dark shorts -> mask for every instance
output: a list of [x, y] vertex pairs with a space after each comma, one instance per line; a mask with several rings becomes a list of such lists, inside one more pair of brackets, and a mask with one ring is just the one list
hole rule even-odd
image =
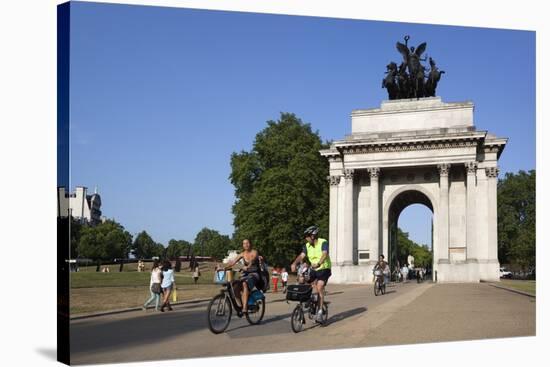
[[331, 269], [313, 270], [312, 268], [310, 271], [309, 283], [311, 283], [316, 280], [320, 280], [327, 284], [329, 279], [331, 275]]
[[245, 282], [247, 283], [249, 291], [255, 289], [253, 288], [258, 286], [260, 280], [260, 276], [258, 272], [253, 272], [251, 273], [244, 273], [242, 277], [241, 276], [240, 281]]

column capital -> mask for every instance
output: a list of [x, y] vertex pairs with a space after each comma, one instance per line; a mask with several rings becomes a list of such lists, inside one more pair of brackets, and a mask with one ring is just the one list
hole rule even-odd
[[378, 179], [380, 174], [380, 168], [378, 167], [372, 167], [367, 169], [369, 173], [371, 179]]
[[475, 175], [477, 169], [478, 163], [474, 161], [470, 161], [472, 162], [466, 162], [465, 165], [467, 172], [468, 175]]
[[352, 180], [354, 175], [354, 170], [352, 169], [345, 169], [343, 173], [344, 173], [344, 178], [347, 180]]
[[450, 164], [446, 163], [442, 163], [444, 164], [439, 164], [437, 167], [439, 171], [439, 175], [442, 176], [448, 176], [450, 168]]
[[486, 176], [490, 178], [494, 178], [498, 177], [499, 170], [498, 167], [486, 167], [485, 170]]
[[337, 186], [340, 182], [341, 176], [339, 175], [329, 175], [331, 176], [327, 176], [327, 180], [331, 186]]

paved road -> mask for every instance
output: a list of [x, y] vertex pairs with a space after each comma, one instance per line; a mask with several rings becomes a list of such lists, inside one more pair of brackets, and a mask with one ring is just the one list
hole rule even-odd
[[[306, 330], [298, 334], [292, 332], [290, 326], [290, 314], [294, 305], [285, 303], [282, 294], [268, 294], [266, 314], [261, 325], [251, 326], [243, 319], [233, 318], [226, 333], [218, 335], [211, 334], [206, 325], [206, 303], [177, 306], [174, 311], [165, 313], [137, 312], [71, 321], [71, 351], [73, 364], [130, 362], [149, 360], [275, 352], [281, 352], [426, 342], [535, 335], [535, 299], [483, 284], [423, 284], [409, 283], [395, 285], [389, 288], [386, 295], [375, 297], [371, 286], [353, 285], [330, 285], [328, 298], [331, 302], [329, 312], [329, 325], [321, 328], [308, 322]], [[412, 330], [408, 334], [396, 330]]]

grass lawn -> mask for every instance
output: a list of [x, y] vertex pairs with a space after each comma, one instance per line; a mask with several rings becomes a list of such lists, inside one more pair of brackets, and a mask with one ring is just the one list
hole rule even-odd
[[536, 295], [536, 281], [534, 280], [521, 280], [505, 279], [501, 279], [500, 284], [500, 285], [511, 288], [530, 293], [531, 294]]
[[[78, 272], [70, 273], [71, 282], [70, 311], [72, 315], [101, 311], [141, 306], [150, 296], [149, 289], [150, 271], [137, 272], [137, 264], [126, 264], [123, 272], [119, 272], [119, 267], [115, 265], [109, 266], [111, 272], [95, 272], [95, 267], [81, 267]], [[177, 290], [178, 301], [211, 297], [219, 291], [220, 286], [213, 284], [214, 274], [214, 264], [203, 263], [201, 267], [201, 275], [196, 286], [188, 267], [182, 267], [182, 271], [174, 273]]]
[[[126, 286], [122, 287], [113, 287], [81, 288], [71, 289], [70, 302], [70, 309], [71, 315], [75, 315], [94, 312], [142, 306], [144, 302], [148, 299], [150, 295], [148, 286]], [[178, 301], [189, 300], [199, 298], [209, 298], [218, 293], [221, 287], [213, 284], [187, 285], [177, 285], [177, 291]]]

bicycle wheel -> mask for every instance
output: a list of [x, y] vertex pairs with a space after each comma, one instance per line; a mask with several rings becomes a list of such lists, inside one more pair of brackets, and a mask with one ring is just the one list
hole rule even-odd
[[305, 321], [304, 316], [302, 308], [300, 304], [298, 304], [293, 311], [291, 317], [291, 325], [293, 332], [297, 333], [303, 330], [303, 325], [304, 327]]
[[230, 322], [232, 313], [232, 307], [229, 299], [226, 295], [222, 293], [214, 297], [210, 302], [207, 309], [208, 323], [209, 328], [214, 334], [218, 334], [224, 332], [228, 326]]
[[380, 289], [379, 282], [380, 281], [376, 280], [374, 286], [374, 292], [375, 296], [378, 296], [380, 293]]
[[249, 305], [248, 313], [245, 316], [248, 322], [253, 325], [260, 323], [263, 318], [265, 311], [265, 299], [260, 299], [255, 301], [255, 305], [251, 308]]

